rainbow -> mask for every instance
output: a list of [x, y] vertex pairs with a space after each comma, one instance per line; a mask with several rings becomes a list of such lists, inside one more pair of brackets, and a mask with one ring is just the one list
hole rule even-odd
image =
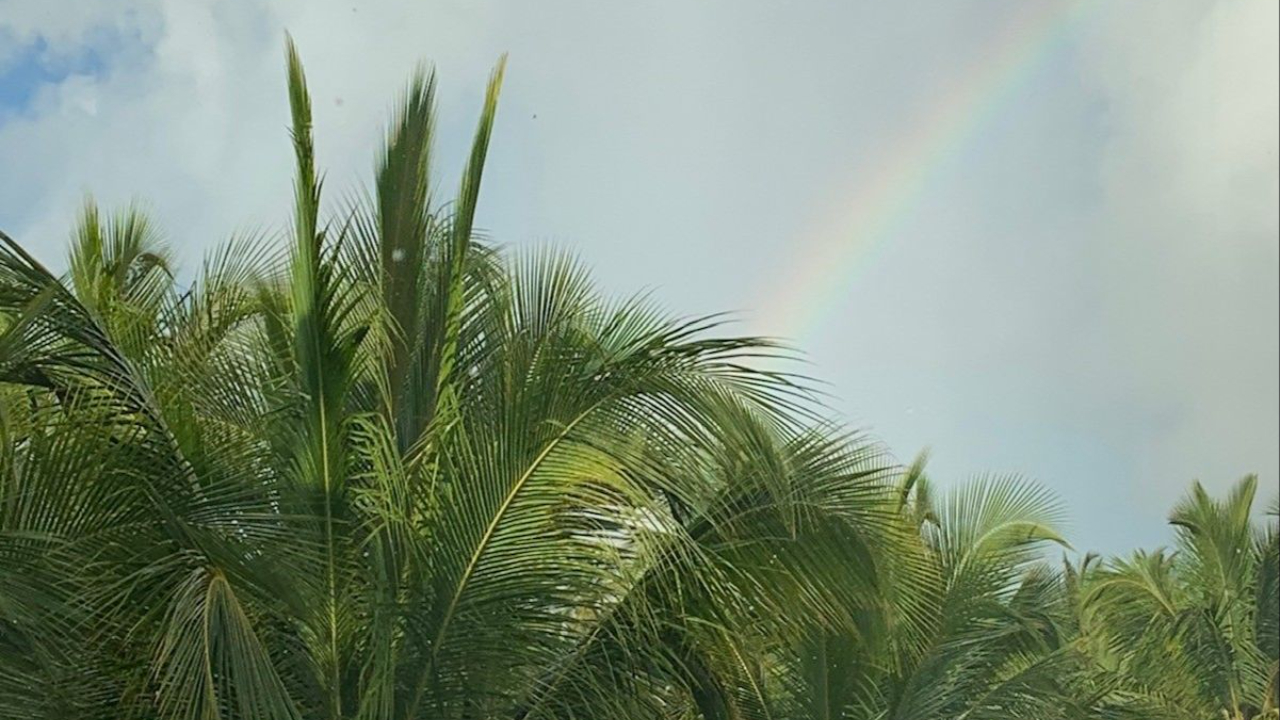
[[934, 107], [891, 148], [877, 172], [868, 177], [861, 175], [841, 197], [840, 205], [801, 242], [794, 264], [783, 272], [761, 311], [761, 329], [772, 333], [782, 328], [785, 336], [800, 340], [809, 335], [839, 303], [860, 262], [876, 244], [890, 238], [929, 189], [930, 182], [938, 173], [1016, 93], [1070, 33], [1087, 9], [1100, 0], [1036, 0], [1024, 3], [1027, 10], [1005, 28], [992, 50], [939, 100]]

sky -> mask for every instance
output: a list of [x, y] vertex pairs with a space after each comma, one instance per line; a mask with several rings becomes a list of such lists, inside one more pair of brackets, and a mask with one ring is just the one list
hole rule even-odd
[[646, 291], [676, 315], [732, 311], [730, 331], [783, 337], [805, 353], [800, 371], [823, 383], [834, 416], [883, 440], [904, 462], [929, 447], [931, 475], [944, 487], [983, 474], [1017, 473], [1045, 484], [1063, 499], [1075, 548], [1111, 552], [1168, 543], [1167, 512], [1195, 478], [1220, 493], [1246, 473], [1260, 474], [1264, 496], [1276, 495], [1280, 430], [1280, 125], [1278, 5], [1274, 0], [904, 0], [900, 2], [697, 0], [631, 2], [452, 0], [191, 0], [0, 0], [0, 227], [52, 266], [61, 267], [75, 211], [89, 194], [108, 207], [139, 200], [156, 215], [176, 253], [189, 264], [232, 234], [284, 227], [291, 193], [283, 51], [286, 30], [300, 44], [316, 105], [318, 153], [334, 203], [367, 186], [393, 101], [417, 63], [435, 66], [441, 86], [437, 172], [451, 183], [458, 175], [489, 71], [503, 52], [510, 60], [477, 222], [494, 242], [512, 248], [555, 246], [575, 253], [593, 268], [600, 287], [614, 296]]

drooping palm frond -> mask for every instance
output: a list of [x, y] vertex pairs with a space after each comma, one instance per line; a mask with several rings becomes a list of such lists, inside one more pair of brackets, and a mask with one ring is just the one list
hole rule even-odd
[[1038, 562], [1047, 544], [1062, 542], [1055, 528], [1060, 516], [1054, 499], [1032, 485], [1013, 479], [984, 479], [935, 499], [921, 459], [905, 469], [886, 497], [885, 507], [893, 509], [893, 531], [878, 538], [878, 601], [854, 606], [842, 625], [824, 628], [817, 626], [797, 645], [777, 654], [783, 701], [776, 706], [777, 717], [853, 720], [863, 718], [951, 718], [1054, 717], [1068, 697], [1058, 678], [1073, 659], [1060, 621], [1064, 596], [1059, 579]]

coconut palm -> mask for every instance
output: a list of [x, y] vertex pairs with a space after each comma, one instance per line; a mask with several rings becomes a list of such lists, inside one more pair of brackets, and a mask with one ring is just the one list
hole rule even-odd
[[1093, 662], [1092, 687], [1099, 690], [1095, 708], [1098, 717], [1249, 720], [1280, 717], [1277, 656], [1280, 652], [1276, 623], [1280, 622], [1280, 547], [1274, 518], [1263, 528], [1252, 518], [1258, 481], [1252, 475], [1240, 481], [1223, 501], [1213, 500], [1198, 482], [1169, 516], [1177, 534], [1176, 550], [1138, 551], [1128, 557], [1101, 563], [1086, 563], [1078, 574], [1080, 631]]
[[137, 209], [109, 216], [90, 205], [78, 222], [67, 277], [58, 279], [6, 235], [0, 253], [0, 716], [7, 718], [326, 719], [735, 717], [744, 710], [722, 650], [731, 646], [742, 661], [816, 626], [840, 628], [881, 582], [872, 553], [893, 530], [886, 460], [877, 445], [816, 422], [802, 386], [754, 361], [776, 351], [761, 339], [717, 336], [715, 319], [674, 321], [641, 300], [603, 300], [574, 260], [549, 254], [501, 255], [477, 241], [473, 221], [502, 78], [501, 63], [491, 81], [457, 198], [445, 205], [430, 172], [435, 83], [423, 73], [410, 81], [379, 160], [371, 197], [323, 221], [307, 83], [291, 43], [287, 72], [296, 173], [292, 228], [285, 242], [240, 237], [215, 252], [185, 281], [153, 227]]
[[1058, 677], [1072, 662], [1071, 641], [1060, 632], [1061, 584], [1042, 562], [1044, 550], [1063, 542], [1056, 529], [1061, 513], [1055, 501], [1041, 489], [1017, 478], [985, 477], [936, 499], [923, 469], [923, 457], [904, 473], [896, 488], [895, 532], [879, 538], [879, 595], [849, 608], [849, 621], [841, 625], [815, 626], [797, 642], [783, 645], [740, 683], [750, 689], [750, 677], [774, 678], [773, 705], [759, 717], [823, 720], [1054, 717], [1064, 710], [1065, 694]]

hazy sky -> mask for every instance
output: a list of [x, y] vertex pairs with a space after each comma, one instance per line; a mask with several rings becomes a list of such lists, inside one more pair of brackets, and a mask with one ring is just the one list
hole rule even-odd
[[582, 255], [612, 294], [648, 289], [675, 313], [738, 311], [738, 329], [788, 337], [808, 354], [806, 372], [829, 384], [835, 413], [884, 439], [904, 460], [931, 446], [933, 475], [946, 484], [988, 471], [1037, 477], [1065, 499], [1076, 547], [1114, 551], [1168, 540], [1164, 515], [1195, 477], [1219, 491], [1247, 472], [1258, 472], [1268, 496], [1276, 494], [1280, 403], [1278, 6], [1276, 0], [1002, 0], [862, 2], [607, 2], [316, 1], [0, 0], [0, 227], [59, 266], [75, 209], [90, 192], [107, 205], [143, 199], [187, 262], [230, 233], [286, 223], [291, 180], [282, 50], [286, 28], [301, 46], [316, 102], [318, 149], [332, 200], [367, 184], [391, 103], [417, 61], [434, 63], [441, 80], [439, 173], [454, 181], [479, 106], [484, 78], [502, 51], [511, 58], [480, 211], [482, 225], [504, 246], [554, 244]]

